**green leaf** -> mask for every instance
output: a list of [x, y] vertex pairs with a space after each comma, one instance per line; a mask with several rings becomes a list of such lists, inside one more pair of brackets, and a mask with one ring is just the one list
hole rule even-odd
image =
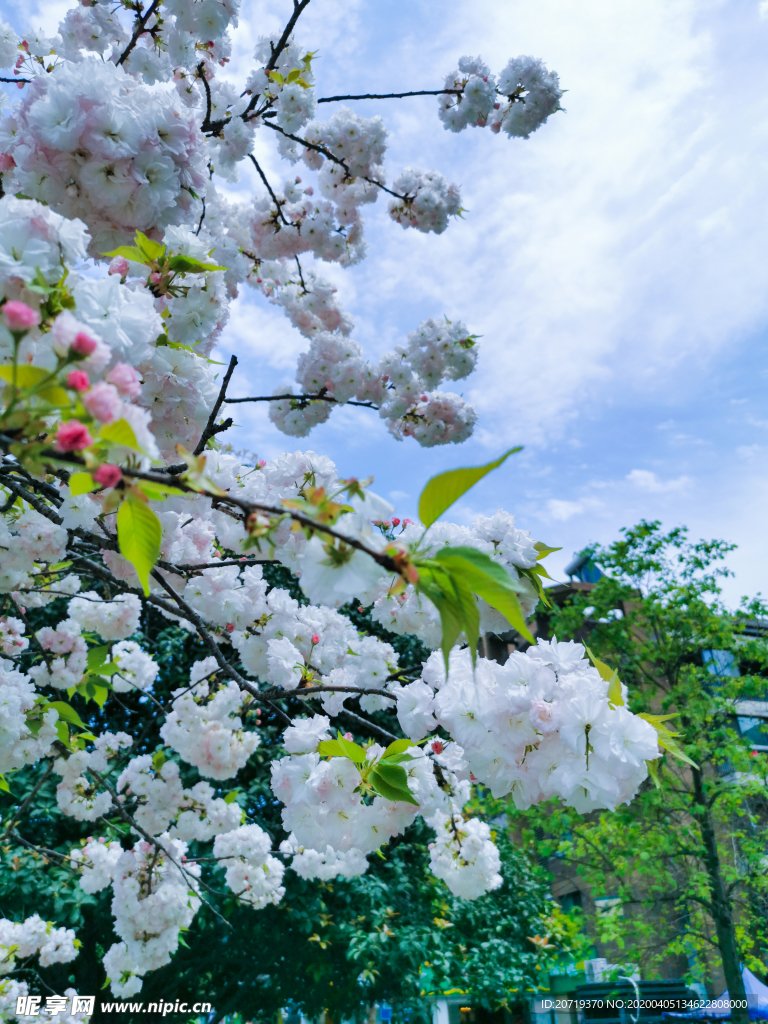
[[59, 720], [56, 724], [55, 728], [59, 739], [61, 743], [68, 747], [70, 746], [69, 731], [67, 724], [63, 721]]
[[165, 245], [152, 240], [142, 233], [137, 231], [135, 237], [136, 244], [140, 250], [149, 260], [153, 262], [162, 257], [165, 253], [166, 249]]
[[405, 802], [418, 806], [418, 801], [414, 798], [407, 785], [407, 776], [405, 770], [398, 765], [377, 764], [372, 770], [368, 778], [375, 791], [385, 799]]
[[224, 799], [225, 803], [230, 804], [236, 801], [237, 796], [241, 790], [235, 789], [230, 791], [225, 795]]
[[461, 577], [462, 581], [475, 593], [503, 615], [514, 629], [532, 643], [533, 638], [526, 624], [517, 594], [523, 588], [519, 581], [514, 580], [504, 568], [487, 554], [469, 546], [444, 547], [435, 554], [435, 560], [450, 569], [454, 576]]
[[71, 475], [69, 481], [70, 492], [71, 496], [75, 496], [93, 491], [98, 486], [89, 472], [78, 472]]
[[512, 454], [520, 451], [522, 447], [514, 447], [499, 458], [483, 466], [462, 468], [445, 472], [432, 477], [425, 486], [420, 495], [418, 509], [419, 518], [426, 528], [433, 524], [441, 515], [476, 483], [491, 471], [499, 466]]
[[299, 78], [301, 73], [298, 69], [295, 68], [290, 71], [285, 79], [286, 83], [291, 83], [295, 81]]
[[66, 390], [59, 386], [52, 386], [44, 388], [37, 392], [37, 397], [44, 402], [52, 406], [63, 408], [68, 408], [72, 406], [73, 402]]
[[656, 715], [640, 712], [637, 717], [644, 719], [653, 726], [657, 733], [658, 744], [661, 749], [665, 750], [676, 758], [693, 767], [698, 768], [697, 764], [686, 755], [674, 738], [679, 734], [668, 729], [663, 723], [677, 715]]
[[90, 669], [90, 671], [93, 675], [108, 677], [120, 671], [120, 665], [116, 662], [109, 661], [101, 664], [94, 668]]
[[110, 692], [109, 688], [89, 681], [88, 685], [89, 695], [92, 700], [102, 709], [108, 697]]
[[5, 775], [0, 774], [0, 791], [11, 793], [10, 788], [7, 781], [4, 776]]
[[662, 789], [659, 777], [659, 766], [656, 759], [645, 761], [649, 775], [654, 785], [658, 789]]
[[120, 445], [131, 449], [138, 452], [144, 451], [139, 444], [134, 431], [129, 422], [123, 418], [121, 418], [108, 424], [103, 425], [100, 430], [97, 441], [105, 441], [112, 445]]
[[618, 675], [617, 670], [611, 668], [595, 656], [591, 651], [589, 647], [585, 645], [587, 653], [592, 663], [604, 681], [608, 682], [608, 690], [607, 695], [610, 703], [614, 706], [624, 706], [624, 701], [621, 689], [621, 684]]
[[80, 728], [85, 729], [86, 727], [75, 710], [69, 705], [62, 701], [53, 701], [46, 706], [46, 710], [51, 708], [57, 710], [60, 721], [68, 722]]
[[408, 753], [400, 753], [381, 758], [378, 764], [399, 764], [413, 760], [415, 760], [414, 756]]
[[228, 268], [212, 264], [205, 263], [195, 258], [182, 254], [178, 254], [171, 258], [168, 265], [171, 271], [186, 273], [203, 273], [215, 271], [222, 271]]
[[121, 504], [117, 516], [118, 543], [120, 552], [134, 567], [143, 587], [145, 595], [149, 595], [149, 575], [159, 557], [162, 538], [162, 527], [158, 518], [145, 502], [130, 497]]
[[462, 610], [450, 593], [446, 591], [444, 584], [440, 579], [443, 574], [438, 575], [422, 567], [419, 572], [418, 591], [428, 597], [438, 610], [441, 622], [441, 645], [447, 672], [448, 668], [450, 651], [463, 629]]
[[138, 484], [140, 490], [151, 500], [164, 500], [168, 496], [183, 496], [185, 492], [177, 488], [148, 481], [139, 481]]
[[544, 558], [549, 554], [561, 550], [561, 547], [551, 547], [541, 542], [536, 542], [533, 547], [538, 551], [537, 559], [540, 560]]
[[[34, 387], [47, 378], [51, 376], [51, 371], [45, 369], [40, 367], [23, 364], [16, 367], [16, 385], [20, 388], [30, 388]], [[13, 373], [14, 369], [11, 364], [5, 364], [0, 367], [0, 380], [4, 380], [13, 383]]]
[[166, 754], [162, 749], [155, 752], [152, 758], [152, 765], [155, 772], [159, 772], [166, 761]]
[[94, 671], [108, 660], [110, 652], [110, 644], [90, 648], [87, 653], [87, 666], [90, 671]]
[[395, 754], [403, 753], [416, 744], [411, 740], [407, 738], [396, 740], [389, 744], [381, 758], [387, 758]]
[[351, 741], [346, 740], [340, 732], [339, 732], [336, 740], [321, 741], [318, 748], [318, 752], [323, 756], [329, 757], [336, 756], [347, 757], [355, 763], [363, 763], [367, 758], [367, 752], [363, 747]]
[[102, 253], [102, 256], [111, 258], [118, 257], [122, 257], [133, 262], [143, 264], [147, 264], [147, 260], [145, 255], [140, 248], [132, 246], [121, 246], [110, 252]]

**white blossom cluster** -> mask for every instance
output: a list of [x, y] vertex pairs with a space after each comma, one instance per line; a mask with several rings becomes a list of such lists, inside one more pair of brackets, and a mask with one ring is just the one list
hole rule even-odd
[[242, 902], [256, 909], [261, 909], [269, 904], [277, 904], [286, 891], [281, 884], [284, 872], [284, 865], [271, 854], [272, 840], [257, 824], [249, 824], [224, 832], [216, 838], [213, 848], [214, 856], [224, 861], [226, 884]]
[[200, 211], [200, 202], [191, 194], [204, 190], [206, 175], [205, 144], [193, 116], [172, 93], [138, 84], [123, 68], [94, 58], [79, 64], [62, 63], [51, 75], [38, 77], [24, 93], [21, 103], [5, 120], [0, 131], [0, 144], [14, 168], [4, 176], [6, 192], [19, 192], [43, 202], [64, 216], [84, 220], [93, 236], [92, 251], [95, 256], [125, 241], [125, 234], [182, 222]]
[[[414, 436], [424, 448], [449, 442], [458, 443], [470, 436], [476, 419], [475, 409], [455, 393], [432, 390], [442, 381], [462, 379], [472, 372], [477, 358], [474, 340], [463, 323], [440, 322], [429, 319], [408, 335], [409, 347], [400, 346], [383, 356], [375, 367], [365, 361], [361, 347], [354, 341], [335, 333], [323, 332], [314, 334], [309, 352], [299, 358], [296, 380], [303, 394], [328, 396], [312, 401], [284, 397], [270, 404], [270, 418], [284, 433], [304, 437], [317, 423], [325, 421], [331, 413], [331, 402], [343, 404], [353, 399], [372, 404], [387, 422], [391, 434], [400, 441], [405, 436]], [[290, 384], [275, 388], [275, 394], [291, 395]]]
[[[15, 1012], [17, 998], [28, 995], [29, 990], [28, 981], [9, 976], [17, 968], [19, 961], [24, 962], [37, 955], [41, 967], [70, 962], [78, 955], [79, 944], [72, 929], [58, 928], [35, 914], [19, 923], [0, 917], [0, 1021], [17, 1020]], [[75, 1018], [68, 1018], [78, 1024], [84, 1019], [79, 1013]], [[50, 1017], [43, 1013], [37, 1017], [42, 1021], [51, 1021]], [[74, 990], [68, 990], [68, 994], [74, 994]], [[63, 1020], [57, 1015], [56, 1020]]]
[[[584, 646], [574, 642], [540, 641], [524, 653], [513, 652], [503, 666], [481, 658], [473, 671], [468, 651], [453, 652], [448, 677], [441, 657], [434, 653], [426, 663], [421, 681], [407, 685], [398, 696], [400, 725], [410, 738], [421, 739], [436, 723], [446, 729], [463, 750], [470, 772], [497, 797], [510, 794], [521, 809], [555, 796], [582, 813], [629, 802], [648, 775], [647, 762], [659, 756], [656, 731], [650, 723], [627, 710], [625, 688], [619, 705], [608, 698], [608, 684], [585, 656]], [[417, 691], [413, 698], [404, 696], [411, 687]]]
[[200, 866], [194, 863], [186, 863], [187, 844], [164, 833], [159, 836], [157, 845], [141, 839], [132, 849], [122, 850], [117, 843], [106, 844], [91, 840], [83, 847], [74, 849], [70, 856], [82, 872], [81, 883], [86, 892], [94, 893], [112, 884], [112, 912], [115, 919], [114, 928], [121, 941], [112, 945], [105, 955], [104, 962], [113, 993], [120, 998], [130, 997], [141, 989], [144, 974], [168, 963], [178, 947], [180, 930], [188, 928], [200, 906], [200, 898], [196, 895]]
[[489, 126], [494, 133], [504, 132], [509, 136], [527, 138], [546, 121], [551, 114], [560, 109], [560, 103], [563, 93], [556, 73], [548, 71], [541, 60], [524, 56], [511, 59], [496, 79], [481, 57], [464, 56], [459, 61], [457, 70], [447, 74], [444, 85], [447, 92], [438, 97], [439, 115], [446, 129], [457, 132], [469, 126], [482, 127]]
[[29, 676], [16, 669], [12, 661], [0, 657], [0, 774], [20, 769], [25, 765], [35, 763], [50, 752], [53, 743], [57, 736], [56, 724], [59, 716], [56, 708], [50, 708], [42, 714], [38, 729], [34, 731], [29, 727], [27, 716], [35, 706], [38, 696], [33, 683]]
[[232, 777], [244, 766], [260, 741], [257, 732], [244, 730], [239, 711], [249, 699], [232, 680], [218, 689], [210, 700], [206, 700], [211, 690], [205, 677], [217, 668], [213, 657], [195, 663], [190, 678], [190, 686], [173, 691], [174, 702], [161, 729], [162, 739], [186, 761], [196, 767], [206, 777], [220, 780]]
[[68, 963], [77, 956], [77, 945], [75, 933], [72, 929], [54, 927], [52, 923], [43, 920], [36, 914], [19, 923], [0, 918], [0, 976], [9, 974], [15, 967], [17, 960], [24, 960], [38, 955], [40, 966], [44, 967], [59, 963]]
[[93, 773], [106, 773], [109, 769], [109, 761], [116, 757], [121, 749], [129, 748], [133, 741], [128, 734], [120, 732], [113, 734], [106, 732], [99, 735], [94, 742], [92, 752], [82, 749], [71, 753], [66, 757], [58, 757], [53, 764], [54, 772], [62, 778], [57, 787], [57, 804], [62, 812], [81, 821], [96, 821], [112, 807], [112, 796]]

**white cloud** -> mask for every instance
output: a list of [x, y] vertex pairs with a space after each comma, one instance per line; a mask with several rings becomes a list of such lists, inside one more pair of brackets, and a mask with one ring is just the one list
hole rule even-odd
[[626, 481], [640, 489], [653, 493], [666, 493], [679, 491], [687, 489], [692, 482], [689, 477], [683, 476], [665, 481], [660, 480], [653, 471], [634, 469], [626, 477]]
[[577, 501], [558, 499], [549, 499], [546, 504], [548, 516], [552, 520], [564, 522], [577, 515], [598, 510], [604, 507], [603, 502], [593, 498], [584, 498]]

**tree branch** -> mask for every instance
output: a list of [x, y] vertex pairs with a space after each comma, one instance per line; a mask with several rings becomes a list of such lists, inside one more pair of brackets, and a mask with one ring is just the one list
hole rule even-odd
[[123, 64], [133, 50], [141, 35], [145, 32], [147, 23], [160, 5], [161, 0], [154, 0], [144, 16], [137, 12], [136, 25], [131, 39], [123, 52], [117, 60], [116, 65], [119, 66]]
[[232, 426], [232, 419], [225, 420], [222, 424], [215, 425], [215, 420], [225, 399], [226, 391], [234, 370], [238, 363], [237, 357], [233, 354], [223, 380], [220, 391], [209, 417], [205, 428], [193, 452], [195, 456], [200, 455], [204, 450], [208, 440], [216, 434], [228, 429]]
[[378, 94], [344, 95], [318, 98], [316, 103], [323, 103], [341, 101], [376, 99], [403, 98], [415, 96], [422, 96], [433, 95], [437, 96], [446, 94], [463, 95], [464, 89], [441, 89], [439, 90], [423, 90], [409, 91], [400, 93]]
[[285, 226], [294, 226], [289, 223], [282, 212], [282, 204], [278, 201], [277, 197], [268, 181], [264, 172], [255, 157], [250, 152], [249, 157], [261, 178], [276, 207], [278, 215]]
[[318, 400], [336, 404], [347, 405], [374, 409], [379, 408], [372, 403], [366, 402], [347, 401], [342, 403], [333, 396], [317, 393], [319, 394], [305, 394], [299, 395], [293, 394], [289, 394], [266, 396], [253, 396], [238, 398], [229, 398], [225, 399], [225, 404], [235, 404], [247, 402], [274, 401], [294, 399], [298, 401], [306, 402]]

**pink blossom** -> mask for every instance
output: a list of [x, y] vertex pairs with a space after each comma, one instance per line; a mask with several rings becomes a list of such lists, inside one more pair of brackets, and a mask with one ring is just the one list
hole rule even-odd
[[396, 517], [395, 517], [391, 520], [392, 526], [396, 527], [400, 525], [400, 519]]
[[83, 398], [83, 405], [92, 416], [102, 422], [108, 423], [120, 416], [122, 404], [117, 388], [110, 384], [103, 382], [99, 382], [92, 387]]
[[557, 707], [554, 703], [540, 700], [533, 700], [530, 707], [529, 716], [532, 725], [541, 733], [546, 734], [558, 730], [559, 722], [557, 715]]
[[77, 420], [73, 419], [59, 424], [55, 442], [55, 446], [58, 451], [64, 452], [81, 450], [93, 444], [93, 440], [86, 426]]
[[138, 373], [133, 367], [125, 363], [117, 363], [107, 374], [106, 379], [117, 388], [121, 395], [130, 398], [137, 398], [141, 392], [141, 381]]
[[232, 633], [235, 629], [235, 624], [231, 622], [226, 624], [225, 628], [227, 632]]
[[0, 171], [6, 171], [10, 169], [15, 166], [15, 162], [12, 156], [8, 154], [0, 154]]
[[81, 370], [73, 370], [68, 373], [66, 379], [68, 387], [77, 391], [86, 391], [90, 385], [90, 381], [87, 373]]
[[315, 645], [319, 644], [320, 640], [320, 639], [319, 635], [315, 634], [311, 636], [311, 641], [313, 645]]
[[96, 482], [105, 487], [113, 487], [117, 485], [122, 478], [122, 474], [121, 470], [118, 466], [111, 464], [103, 464], [93, 473], [93, 477]]
[[40, 316], [38, 312], [23, 302], [13, 300], [5, 303], [2, 308], [5, 315], [7, 325], [11, 331], [17, 331], [26, 330], [40, 323]]
[[346, 740], [351, 741], [353, 740], [353, 736], [351, 732], [346, 732], [342, 737]]
[[111, 261], [109, 265], [109, 273], [115, 275], [124, 276], [128, 274], [130, 268], [127, 259], [121, 256], [116, 256]]
[[438, 740], [434, 740], [430, 745], [432, 752], [439, 755], [443, 753], [443, 746], [442, 742]]
[[74, 340], [71, 345], [71, 349], [77, 353], [85, 356], [89, 356], [94, 352], [97, 347], [97, 341], [84, 331], [79, 331], [76, 335]]

